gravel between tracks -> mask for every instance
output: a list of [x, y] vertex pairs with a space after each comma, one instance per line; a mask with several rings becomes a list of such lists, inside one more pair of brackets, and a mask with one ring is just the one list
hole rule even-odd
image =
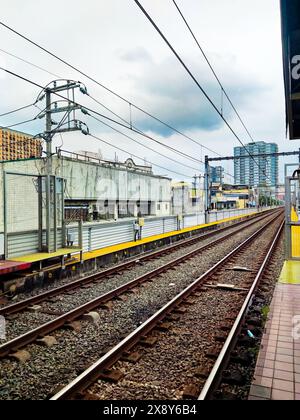
[[[11, 301], [0, 303], [0, 308], [8, 306], [12, 303], [18, 302], [28, 298], [53, 289], [60, 286], [74, 282], [74, 280], [77, 280], [78, 274], [75, 272], [76, 279], [74, 279], [71, 271], [68, 277], [60, 279], [53, 278], [53, 282], [48, 284], [41, 287], [37, 287], [30, 291], [19, 293], [14, 297], [13, 301]], [[200, 246], [206, 244], [215, 239], [229, 233], [230, 229], [234, 233], [235, 230], [239, 229], [240, 226], [236, 226], [233, 223], [232, 227], [224, 232], [215, 230], [213, 235], [205, 240], [200, 238], [209, 232], [203, 232], [203, 234], [195, 235], [194, 239], [195, 238], [199, 237], [199, 241], [195, 245], [185, 246], [183, 248], [173, 251], [169, 255], [170, 259], [172, 259], [173, 255], [181, 255], [186, 251], [187, 252]], [[108, 268], [114, 267], [115, 263], [98, 268], [95, 272], [95, 270], [88, 272], [84, 273], [85, 276], [100, 273]], [[158, 248], [152, 252], [159, 250], [166, 250], [169, 248], [169, 244]], [[250, 223], [254, 221], [256, 218], [245, 220], [245, 227]], [[140, 256], [138, 255], [135, 256], [126, 260], [127, 261], [136, 259]], [[142, 264], [145, 266], [149, 263], [147, 261]], [[184, 239], [183, 241], [178, 241], [178, 244], [184, 243]], [[146, 253], [139, 255], [143, 256], [147, 254]]]
[[[212, 345], [218, 346], [214, 336], [225, 319], [242, 306], [245, 294], [241, 292], [223, 291], [216, 289], [204, 289], [194, 305], [188, 307], [188, 311], [175, 323], [169, 331], [162, 333], [154, 331], [151, 335], [157, 335], [159, 339], [155, 346], [146, 350], [140, 346], [135, 346], [135, 350], [144, 354], [137, 364], [131, 364], [127, 362], [118, 362], [114, 367], [124, 372], [124, 379], [113, 385], [100, 379], [89, 389], [89, 393], [100, 399], [120, 399], [124, 400], [139, 399], [181, 399], [185, 385], [195, 385], [200, 391], [206, 380], [195, 377], [196, 371], [200, 368], [205, 369], [212, 368], [214, 362], [205, 356]], [[244, 272], [234, 272], [235, 284], [243, 281]], [[253, 254], [250, 246], [241, 256], [246, 258]], [[282, 263], [282, 258], [281, 263], [274, 266], [274, 274], [279, 275], [279, 268]], [[254, 269], [256, 263], [252, 260], [247, 262], [249, 267]], [[267, 240], [264, 244], [259, 249], [267, 249]]]
[[[44, 399], [54, 392], [58, 385], [64, 385], [77, 376], [80, 371], [99, 358], [101, 354], [114, 345], [126, 334], [130, 332], [151, 315], [184, 287], [191, 282], [194, 277], [201, 274], [230, 249], [245, 238], [256, 226], [236, 235], [224, 244], [220, 244], [214, 249], [214, 253], [209, 252], [190, 261], [188, 271], [186, 265], [181, 266], [175, 271], [170, 271], [154, 282], [146, 285], [136, 294], [128, 296], [124, 302], [114, 302], [110, 311], [100, 309], [100, 323], [96, 326], [85, 321], [81, 321], [82, 328], [81, 332], [76, 332], [60, 329], [53, 334], [58, 341], [58, 345], [50, 349], [33, 344], [27, 347], [31, 354], [31, 360], [22, 364], [6, 359], [0, 360], [0, 399]], [[94, 291], [95, 285], [92, 289], [87, 289], [84, 291]], [[70, 297], [71, 301], [77, 294]], [[175, 283], [174, 287], [169, 285]]]
[[[6, 328], [6, 341], [10, 340], [40, 325], [45, 322], [51, 321], [61, 314], [69, 311], [99, 296], [132, 280], [137, 277], [157, 268], [166, 263], [200, 247], [208, 244], [212, 241], [225, 235], [225, 233], [220, 233], [211, 238], [207, 238], [199, 243], [188, 246], [154, 260], [146, 262], [141, 265], [137, 264], [135, 267], [114, 276], [108, 280], [101, 281], [95, 284], [91, 283], [89, 288], [78, 288], [72, 295], [63, 294], [56, 297], [54, 302], [45, 301], [39, 304], [42, 308], [40, 312], [34, 313], [25, 311], [18, 314], [13, 315], [12, 319], [8, 318]], [[243, 241], [249, 232], [254, 232], [258, 226], [262, 226], [266, 221], [260, 221], [253, 226], [247, 227], [241, 232], [226, 240], [226, 243], [221, 243], [214, 246], [215, 253], [211, 256], [211, 250], [205, 250], [191, 260], [176, 269], [176, 274], [181, 272], [187, 281], [172, 289], [176, 293], [180, 291], [180, 286], [189, 284], [195, 278], [205, 271], [214, 263], [236, 245]], [[168, 288], [168, 284], [172, 282], [173, 277], [172, 270], [166, 273], [167, 282], [161, 285]], [[233, 233], [238, 229], [237, 227], [231, 231]], [[155, 281], [161, 284], [161, 279]], [[1, 344], [5, 340], [0, 340]]]

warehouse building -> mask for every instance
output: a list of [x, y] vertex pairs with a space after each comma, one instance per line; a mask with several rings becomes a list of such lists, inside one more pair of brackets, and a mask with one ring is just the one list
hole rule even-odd
[[[62, 212], [64, 209], [67, 226], [81, 219], [86, 222], [91, 222], [95, 223], [127, 218], [133, 218], [145, 216], [169, 216], [171, 212], [171, 180], [165, 177], [154, 175], [151, 167], [136, 166], [132, 159], [128, 159], [125, 163], [102, 161], [85, 161], [79, 156], [64, 156], [60, 154], [52, 157], [52, 165], [53, 183], [51, 187], [51, 222], [57, 235], [62, 235], [62, 226], [64, 219]], [[0, 250], [2, 255], [5, 240], [14, 240], [14, 235], [26, 232], [33, 236], [31, 241], [36, 244], [34, 249], [38, 249], [39, 234], [44, 241], [46, 221], [45, 189], [46, 159], [40, 158], [23, 160], [0, 162]], [[55, 239], [60, 243], [61, 238]]]

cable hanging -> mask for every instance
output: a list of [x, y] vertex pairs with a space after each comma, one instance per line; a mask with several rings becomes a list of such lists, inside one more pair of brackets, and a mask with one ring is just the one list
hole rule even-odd
[[2, 114], [0, 114], [0, 117], [3, 117], [20, 111], [31, 107], [35, 105], [35, 103], [31, 103], [31, 104], [26, 105], [15, 109], [4, 113]]
[[[152, 114], [144, 109], [133, 103], [127, 99], [90, 76], [85, 72], [81, 70], [52, 52], [26, 36], [22, 34], [8, 25], [1, 21], [0, 20], [0, 25], [1, 25], [18, 36], [40, 49], [51, 56], [64, 64], [82, 75], [105, 90], [124, 102], [128, 104], [131, 103], [132, 107], [148, 116], [173, 131], [187, 139], [191, 141], [195, 144], [204, 148], [208, 151], [219, 156], [221, 155], [219, 153], [204, 145], [167, 123]], [[41, 68], [44, 72], [46, 70]]]
[[[200, 90], [205, 97], [229, 129], [235, 137], [245, 150], [249, 156], [256, 164], [260, 171], [260, 166], [253, 156], [244, 144], [238, 135], [232, 127], [227, 120], [221, 113], [218, 108], [212, 100], [205, 90], [198, 81], [192, 72], [184, 61], [180, 56], [172, 45], [151, 17], [138, 0], [133, 0], [155, 29], [175, 56]], [[265, 173], [263, 172], [265, 176], [269, 179]]]
[[[132, 128], [131, 132], [132, 131], [148, 139], [153, 141], [162, 146], [167, 148], [175, 153], [179, 154], [181, 157], [185, 157], [198, 163], [203, 164], [203, 162], [196, 158], [191, 155], [185, 153], [168, 145], [166, 145], [158, 140], [147, 134], [138, 129]], [[93, 113], [99, 116], [124, 128], [129, 129], [128, 125], [119, 122], [109, 117], [81, 104], [70, 99], [62, 95], [57, 92], [54, 92], [55, 95], [73, 104], [77, 105], [81, 107], [83, 112], [88, 111]], [[37, 87], [44, 90], [44, 87], [36, 82], [33, 81], [27, 78], [7, 69], [0, 67], [0, 71], [1, 70], [20, 79]]]
[[188, 29], [193, 38], [202, 54], [208, 65], [219, 85], [221, 89], [221, 94], [223, 95], [224, 94], [241, 123], [249, 136], [252, 142], [254, 142], [255, 141], [252, 136], [242, 119], [240, 115], [229, 96], [215, 71], [206, 54], [195, 35], [190, 26], [179, 7], [175, 0], [172, 0], [177, 10]]
[[[144, 161], [144, 158], [141, 157], [125, 150], [108, 142], [97, 136], [92, 134], [93, 133], [89, 133], [88, 135], [93, 138], [107, 145], [116, 149], [132, 156], [140, 160]], [[147, 162], [154, 166], [167, 171], [186, 178], [193, 178], [193, 176], [181, 173], [170, 169], [160, 165], [156, 164], [152, 162], [147, 159]]]
[[87, 114], [91, 117], [102, 124], [118, 133], [127, 138], [147, 149], [175, 163], [185, 167], [189, 169], [192, 169], [197, 171], [200, 169], [194, 167], [183, 164], [172, 158], [166, 155], [161, 153], [154, 149], [148, 146], [129, 136], [109, 124], [90, 114]]
[[[12, 75], [37, 87], [43, 90], [43, 86], [20, 75], [7, 69], [0, 67], [0, 70], [4, 71], [11, 75]], [[142, 160], [144, 159], [139, 156], [131, 153], [125, 150], [111, 144], [101, 139], [94, 135], [88, 134], [102, 142], [107, 144], [125, 153], [130, 154], [138, 159]], [[107, 117], [91, 109], [85, 107], [75, 102], [70, 99], [69, 102], [82, 106], [82, 110], [86, 115], [86, 110], [101, 116], [110, 120], [118, 124], [118, 122]], [[154, 166], [168, 171], [187, 178], [191, 178], [191, 176], [189, 175], [174, 171], [163, 166], [149, 162]], [[45, 110], [43, 110], [35, 118], [19, 123], [15, 124], [12, 126], [23, 124], [27, 122], [36, 120], [38, 117]], [[68, 99], [56, 92], [54, 92], [55, 95], [65, 100], [69, 100]], [[9, 128], [13, 126], [3, 127], [4, 128]], [[122, 124], [123, 127], [128, 128], [128, 127]], [[142, 133], [137, 132], [138, 134]]]

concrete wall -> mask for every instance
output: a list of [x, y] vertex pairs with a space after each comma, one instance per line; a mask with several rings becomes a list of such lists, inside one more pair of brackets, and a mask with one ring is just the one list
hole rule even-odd
[[[65, 199], [93, 201], [114, 200], [150, 201], [156, 204], [152, 207], [156, 212], [152, 214], [162, 216], [170, 214], [171, 191], [170, 179], [136, 171], [129, 171], [95, 163], [85, 162], [63, 157], [59, 158], [55, 156], [52, 162], [52, 174], [66, 179]], [[8, 187], [7, 195], [8, 203], [8, 211], [9, 231], [19, 231], [36, 229], [38, 213], [37, 202], [37, 195], [33, 178], [10, 175], [7, 177]], [[3, 172], [14, 172], [37, 175], [45, 175], [45, 159], [40, 159], [0, 163], [0, 232], [4, 231]], [[162, 202], [158, 211], [156, 202]]]

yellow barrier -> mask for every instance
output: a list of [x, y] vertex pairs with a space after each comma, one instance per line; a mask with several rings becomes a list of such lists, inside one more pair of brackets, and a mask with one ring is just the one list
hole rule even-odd
[[[292, 226], [291, 230], [292, 246], [292, 257], [300, 257], [300, 226]], [[299, 221], [299, 217], [294, 207], [292, 207], [291, 217], [291, 221], [295, 222]]]

